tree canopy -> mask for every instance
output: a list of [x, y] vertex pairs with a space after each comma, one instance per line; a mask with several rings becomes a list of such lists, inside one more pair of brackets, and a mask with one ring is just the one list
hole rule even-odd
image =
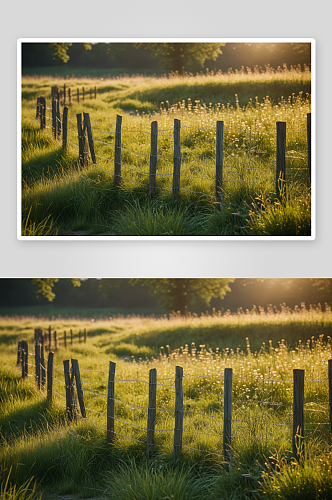
[[[55, 297], [55, 293], [53, 292], [53, 288], [55, 284], [60, 280], [56, 278], [36, 278], [32, 279], [32, 283], [37, 286], [37, 297], [41, 295], [45, 297], [49, 302], [53, 301]], [[81, 287], [81, 280], [74, 278], [69, 279], [74, 287]]]
[[185, 314], [189, 303], [193, 300], [199, 300], [208, 307], [212, 298], [223, 298], [230, 289], [228, 283], [233, 282], [234, 279], [225, 278], [221, 279], [178, 278], [147, 278], [145, 279], [133, 279], [132, 282], [135, 283], [139, 282], [144, 286], [148, 286], [152, 295], [157, 295], [161, 304], [181, 314]]
[[138, 47], [142, 46], [153, 53], [159, 60], [161, 66], [168, 71], [178, 72], [179, 74], [183, 74], [185, 66], [189, 61], [198, 63], [201, 67], [206, 60], [217, 60], [218, 55], [222, 54], [221, 47], [225, 45], [225, 43], [177, 43], [137, 43], [136, 46]]

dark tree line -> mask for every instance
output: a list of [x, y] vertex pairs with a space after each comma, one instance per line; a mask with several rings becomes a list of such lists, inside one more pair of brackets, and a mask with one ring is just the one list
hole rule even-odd
[[41, 306], [48, 304], [50, 300], [56, 306], [67, 306], [87, 308], [112, 308], [127, 309], [129, 314], [131, 309], [149, 309], [160, 308], [166, 312], [174, 310], [184, 312], [188, 311], [200, 313], [213, 307], [217, 309], [230, 309], [235, 312], [239, 307], [251, 309], [253, 305], [265, 307], [269, 304], [277, 306], [284, 302], [290, 307], [300, 306], [302, 301], [307, 305], [321, 303], [323, 307], [326, 302], [332, 306], [332, 279], [252, 279], [185, 279], [181, 278], [169, 279], [98, 279], [79, 280], [61, 279], [57, 280], [45, 278], [46, 279], [0, 279], [0, 307]]
[[149, 69], [181, 72], [186, 71], [196, 72], [206, 68], [227, 71], [228, 68], [238, 69], [242, 66], [246, 67], [263, 66], [269, 64], [273, 67], [281, 66], [285, 63], [289, 65], [305, 64], [310, 67], [310, 44], [306, 43], [257, 43], [253, 44], [245, 43], [228, 43], [224, 44], [208, 43], [113, 43], [109, 44], [103, 43], [90, 44], [76, 43], [23, 43], [22, 48], [22, 68], [67, 65], [74, 67], [91, 68]]

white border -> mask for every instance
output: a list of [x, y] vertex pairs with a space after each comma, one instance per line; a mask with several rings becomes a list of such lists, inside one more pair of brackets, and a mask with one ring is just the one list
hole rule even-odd
[[[196, 240], [207, 241], [211, 240], [224, 241], [230, 240], [237, 241], [274, 241], [289, 240], [304, 241], [315, 240], [316, 236], [316, 40], [312, 38], [19, 38], [17, 42], [17, 239], [26, 241], [43, 240], [56, 241], [60, 240], [71, 241], [100, 241], [104, 240], [113, 241], [117, 240], [128, 241], [136, 240], [171, 241], [183, 241]], [[143, 43], [166, 42], [235, 43], [243, 42], [258, 43], [311, 43], [311, 130], [312, 134], [311, 155], [311, 236], [164, 236], [47, 236], [22, 236], [21, 213], [21, 201], [22, 189], [21, 185], [22, 173], [21, 150], [21, 112], [22, 100], [21, 96], [22, 80], [22, 43], [52, 43], [52, 42], [75, 43], [128, 43], [139, 42]]]

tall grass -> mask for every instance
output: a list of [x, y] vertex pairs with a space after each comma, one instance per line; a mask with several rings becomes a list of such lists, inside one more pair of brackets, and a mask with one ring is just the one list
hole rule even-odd
[[[289, 191], [289, 202], [301, 223], [285, 228], [286, 235], [310, 235], [310, 211], [303, 213], [296, 200], [302, 195], [310, 198], [307, 166], [306, 116], [310, 109], [310, 72], [286, 68], [275, 71], [268, 67], [265, 72], [245, 71], [226, 74], [209, 72], [203, 75], [169, 76], [158, 77], [128, 76], [95, 82], [89, 79], [66, 81], [67, 87], [85, 89], [96, 85], [98, 89], [97, 99], [86, 98], [78, 103], [73, 100], [69, 112], [69, 143], [66, 151], [62, 150], [59, 143], [51, 138], [51, 128], [41, 133], [35, 120], [36, 96], [43, 94], [48, 98], [51, 86], [62, 81], [22, 77], [22, 166], [23, 184], [22, 199], [23, 221], [31, 207], [30, 217], [39, 223], [50, 215], [58, 235], [70, 235], [80, 230], [84, 234], [124, 235], [123, 228], [113, 222], [121, 214], [136, 235], [159, 235], [162, 230], [155, 221], [147, 198], [150, 144], [150, 124], [152, 120], [158, 120], [158, 159], [155, 198], [166, 210], [174, 214], [174, 228], [171, 234], [177, 234], [176, 225], [182, 211], [186, 211], [184, 223], [180, 228], [180, 235], [257, 235], [257, 226], [251, 223], [248, 205], [256, 198], [270, 199], [273, 207], [275, 203], [275, 158], [276, 144], [275, 121], [286, 121], [288, 131], [297, 131], [287, 135], [287, 181], [290, 186], [295, 182], [298, 189]], [[76, 114], [83, 111], [90, 113], [98, 166], [89, 163], [82, 171], [79, 167], [76, 128]], [[224, 201], [222, 206], [215, 203], [215, 133], [217, 120], [224, 120]], [[173, 145], [172, 131], [174, 118], [181, 119], [181, 200], [176, 206], [172, 199]], [[120, 189], [114, 189], [113, 176], [115, 123], [117, 114], [123, 115], [122, 131], [122, 184]], [[280, 225], [271, 219], [263, 234], [280, 234]], [[189, 203], [196, 206], [195, 212], [185, 210]], [[279, 209], [278, 215], [282, 220], [286, 215]], [[127, 200], [131, 205], [130, 211], [123, 200]], [[261, 218], [260, 225], [265, 227], [265, 219]]]
[[[16, 364], [17, 340], [23, 337], [31, 342], [35, 326], [46, 328], [50, 321], [40, 318], [1, 318], [1, 394], [0, 420], [1, 432], [0, 469], [1, 481], [6, 481], [11, 466], [11, 483], [18, 488], [33, 477], [40, 491], [124, 499], [133, 498], [221, 498], [330, 498], [331, 438], [328, 397], [327, 362], [332, 356], [331, 334], [332, 328], [331, 309], [317, 307], [289, 309], [284, 305], [280, 310], [255, 308], [247, 312], [181, 317], [175, 315], [160, 318], [118, 317], [93, 323], [83, 320], [58, 318], [51, 322], [52, 330], [57, 328], [60, 345], [55, 351], [54, 390], [63, 397], [55, 394], [52, 404], [46, 403], [45, 394], [37, 390], [32, 376], [23, 382]], [[305, 460], [297, 463], [291, 451], [292, 421], [292, 372], [294, 368], [305, 369]], [[71, 423], [66, 422], [62, 360], [72, 358], [79, 359], [88, 422], [79, 417]], [[244, 436], [232, 439], [233, 458], [230, 469], [225, 466], [222, 455], [223, 413], [223, 372], [225, 367], [233, 369], [232, 436]], [[179, 463], [173, 455], [174, 401], [174, 369], [177, 364], [184, 368], [184, 409], [183, 456]], [[149, 369], [158, 368], [157, 407], [156, 431], [155, 442], [157, 446], [150, 460], [145, 459], [147, 410]], [[109, 359], [116, 361], [115, 398], [115, 442], [112, 447], [106, 444], [106, 400]], [[74, 343], [65, 349], [62, 342], [61, 329], [74, 329]], [[78, 342], [77, 329], [88, 327], [87, 344]], [[252, 342], [246, 337], [249, 331], [254, 338]]]

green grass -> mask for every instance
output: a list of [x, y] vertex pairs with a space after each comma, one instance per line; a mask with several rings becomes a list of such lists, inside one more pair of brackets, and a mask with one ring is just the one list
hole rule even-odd
[[[310, 112], [310, 73], [294, 69], [273, 71], [270, 67], [265, 73], [208, 73], [204, 75], [124, 76], [107, 79], [75, 78], [22, 77], [22, 225], [24, 235], [67, 236], [76, 235], [139, 236], [243, 236], [268, 235], [307, 236], [311, 234], [310, 184], [307, 166], [307, 147], [306, 132], [287, 134], [287, 199], [282, 207], [275, 198], [275, 121], [286, 121], [288, 131], [306, 131], [306, 113]], [[68, 148], [64, 151], [60, 142], [52, 138], [51, 129], [41, 131], [36, 117], [36, 96], [44, 95], [50, 108], [50, 90], [52, 85], [64, 83], [72, 89], [72, 102], [69, 108]], [[79, 166], [78, 160], [76, 114], [83, 111], [90, 114], [98, 165]], [[215, 203], [215, 133], [217, 120], [225, 121], [224, 143], [223, 204]], [[173, 146], [172, 134], [174, 118], [181, 119], [181, 180], [180, 199], [175, 203], [172, 196]], [[151, 202], [148, 198], [150, 135], [150, 125], [152, 120], [158, 120], [158, 159], [155, 196]], [[115, 122], [117, 113], [122, 116], [122, 182], [120, 188], [114, 185], [113, 179]], [[75, 102], [76, 88], [87, 92], [85, 101]], [[269, 200], [269, 211], [256, 203], [256, 199]], [[90, 99], [89, 89], [97, 86], [97, 99]], [[301, 203], [305, 196], [308, 209], [303, 211]], [[252, 213], [255, 202], [255, 218]]]
[[[246, 313], [178, 316], [156, 318], [139, 316], [115, 317], [109, 320], [66, 318], [49, 319], [29, 317], [0, 317], [1, 378], [0, 385], [0, 483], [5, 491], [24, 491], [24, 495], [43, 493], [43, 499], [53, 495], [76, 495], [80, 498], [141, 499], [255, 499], [267, 500], [295, 498], [327, 499], [332, 497], [331, 476], [331, 438], [327, 381], [305, 383], [305, 455], [302, 461], [295, 460], [291, 450], [292, 420], [292, 372], [294, 368], [304, 369], [306, 381], [327, 379], [327, 360], [332, 358], [331, 332], [332, 332], [331, 308], [297, 308], [292, 311], [284, 306], [281, 310], [272, 309], [265, 313], [256, 308]], [[33, 352], [34, 327], [47, 328], [58, 331], [59, 345], [55, 350], [54, 390], [64, 397], [54, 394], [53, 402], [47, 402], [45, 392], [37, 390], [33, 376], [22, 381], [20, 367], [16, 367], [17, 341], [23, 338], [30, 342], [29, 352]], [[74, 422], [66, 422], [62, 360], [78, 358], [89, 423], [78, 417]], [[224, 463], [222, 445], [223, 423], [223, 411], [223, 372], [225, 367], [233, 369], [232, 435], [248, 438], [232, 438], [232, 462], [230, 468]], [[184, 369], [184, 426], [182, 459], [176, 459], [173, 454], [174, 404], [174, 369], [177, 364]], [[157, 412], [156, 429], [166, 430], [155, 434], [155, 442], [158, 446], [149, 460], [145, 456], [146, 424], [148, 393], [147, 382], [150, 368], [157, 368], [157, 408], [170, 411]], [[116, 440], [112, 446], [106, 444], [106, 401], [109, 360], [116, 362], [115, 394]], [[74, 342], [63, 348], [63, 329], [74, 332]], [[87, 328], [87, 343], [78, 343], [78, 329]], [[276, 406], [258, 403], [262, 400], [290, 406]], [[144, 382], [126, 382], [122, 380], [140, 380]]]

